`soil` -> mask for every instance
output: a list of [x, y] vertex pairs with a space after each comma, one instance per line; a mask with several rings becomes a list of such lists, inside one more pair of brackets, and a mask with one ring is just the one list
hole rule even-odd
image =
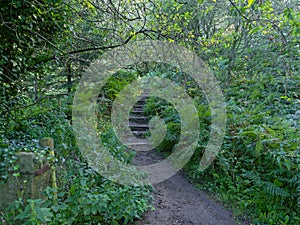
[[[155, 225], [233, 225], [237, 224], [233, 217], [232, 212], [226, 209], [219, 203], [209, 198], [208, 195], [201, 191], [196, 189], [192, 184], [187, 181], [182, 173], [177, 173], [169, 179], [154, 185], [153, 202], [154, 210], [150, 210], [144, 214], [143, 219], [132, 224], [133, 225], [142, 225], [146, 224]], [[158, 152], [151, 150], [153, 151], [139, 152], [135, 158], [135, 165], [148, 165], [160, 161], [163, 157]]]

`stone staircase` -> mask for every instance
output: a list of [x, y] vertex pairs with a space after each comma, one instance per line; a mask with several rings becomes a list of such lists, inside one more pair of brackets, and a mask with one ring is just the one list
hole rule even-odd
[[132, 148], [137, 149], [140, 151], [145, 151], [149, 148], [150, 144], [145, 138], [149, 133], [149, 121], [150, 117], [144, 115], [144, 107], [146, 103], [147, 98], [149, 97], [149, 93], [145, 90], [142, 95], [142, 96], [136, 103], [133, 107], [131, 112], [129, 116], [129, 126], [131, 130], [131, 131], [135, 136], [135, 138], [131, 139], [130, 142], [130, 147], [134, 147]]
[[141, 138], [145, 136], [149, 131], [149, 127], [148, 125], [149, 121], [149, 117], [145, 116], [144, 113], [144, 107], [149, 94], [148, 92], [144, 91], [144, 92], [141, 98], [137, 101], [135, 105], [134, 105], [129, 117], [129, 127], [131, 128], [132, 134], [133, 132], [136, 136], [137, 137]]

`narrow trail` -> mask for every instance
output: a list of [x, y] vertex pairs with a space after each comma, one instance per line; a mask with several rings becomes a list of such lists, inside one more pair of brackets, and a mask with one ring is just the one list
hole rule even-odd
[[[169, 179], [154, 185], [153, 200], [153, 205], [156, 210], [150, 210], [144, 215], [142, 220], [134, 222], [130, 225], [141, 225], [145, 224], [156, 225], [233, 225], [237, 224], [234, 219], [231, 212], [227, 210], [220, 204], [208, 198], [208, 196], [203, 192], [198, 190], [186, 180], [182, 174], [178, 173]], [[147, 97], [147, 93], [140, 99], [133, 108], [132, 112], [130, 115], [129, 125], [132, 131], [137, 136], [132, 140], [132, 145], [138, 145], [141, 150], [144, 147], [148, 147], [146, 142], [142, 137], [148, 130], [148, 118], [143, 115], [143, 107]], [[134, 165], [149, 165], [160, 161], [164, 158], [156, 151], [153, 150], [149, 151], [139, 151], [134, 160]]]

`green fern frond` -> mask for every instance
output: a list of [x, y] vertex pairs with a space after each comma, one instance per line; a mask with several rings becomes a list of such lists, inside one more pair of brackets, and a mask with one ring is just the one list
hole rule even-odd
[[285, 175], [287, 171], [283, 169], [276, 169], [272, 171], [272, 174], [277, 175]]
[[299, 183], [300, 181], [300, 170], [297, 174], [290, 179], [289, 178], [289, 183], [292, 184]]
[[290, 194], [284, 190], [285, 189], [279, 187], [273, 183], [272, 182], [262, 181], [261, 184], [264, 190], [268, 193], [273, 196], [279, 196], [286, 197], [290, 196]]

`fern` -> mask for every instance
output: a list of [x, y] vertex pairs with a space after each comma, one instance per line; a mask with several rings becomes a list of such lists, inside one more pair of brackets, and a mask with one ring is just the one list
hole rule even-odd
[[261, 181], [261, 185], [265, 191], [273, 196], [277, 196], [288, 197], [290, 196], [290, 194], [282, 188], [279, 187], [275, 184], [271, 182], [263, 181]]
[[[242, 175], [252, 180], [254, 182], [255, 186], [259, 186], [263, 188], [264, 191], [273, 196], [289, 197], [290, 195], [289, 193], [282, 188], [271, 182], [267, 181], [263, 181], [259, 175], [252, 173], [254, 172], [247, 172]], [[299, 186], [299, 195], [300, 193], [300, 184]], [[300, 199], [300, 194], [299, 196], [299, 201]]]
[[297, 174], [290, 179], [289, 180], [288, 182], [291, 184], [295, 184], [296, 182], [296, 184], [300, 182], [300, 170]]
[[287, 172], [288, 171], [282, 168], [279, 169], [276, 169], [272, 170], [272, 174], [277, 175], [278, 177], [278, 175], [282, 176], [286, 175]]

